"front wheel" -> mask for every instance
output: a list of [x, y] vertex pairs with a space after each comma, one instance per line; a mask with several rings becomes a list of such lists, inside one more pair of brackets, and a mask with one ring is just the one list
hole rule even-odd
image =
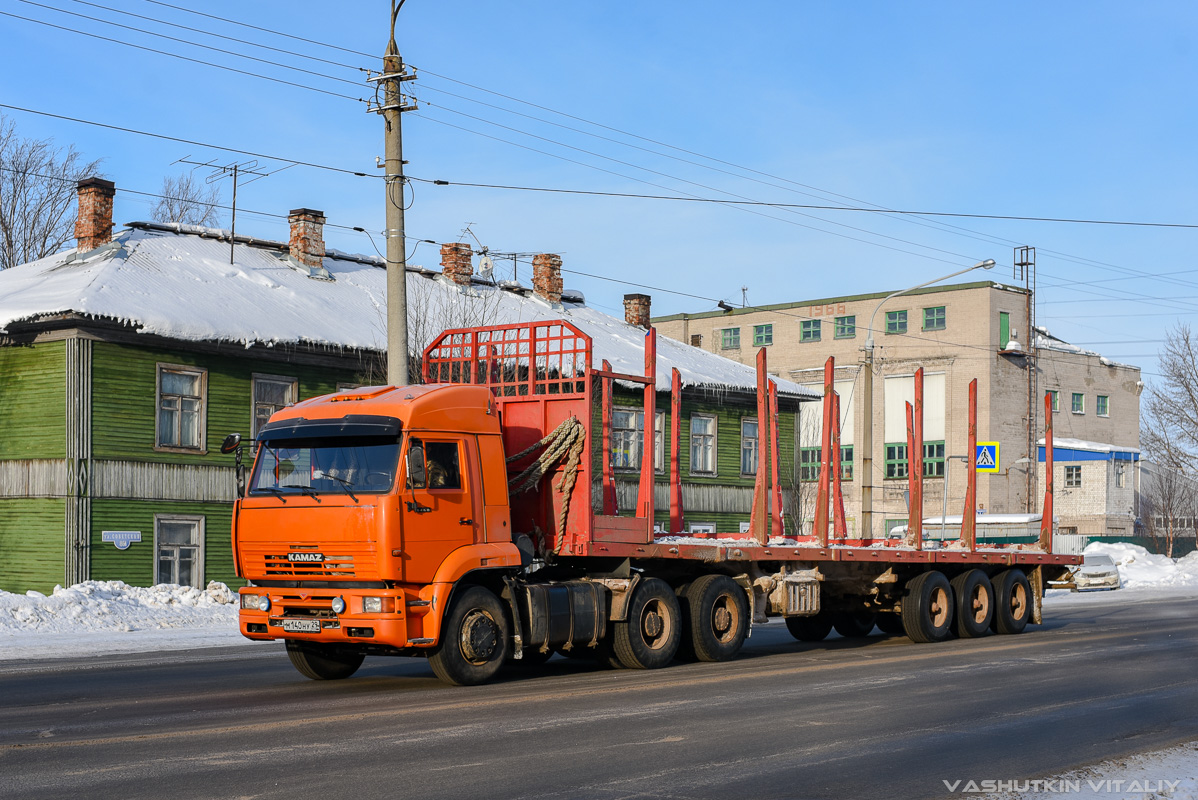
[[339, 650], [329, 645], [293, 640], [286, 640], [286, 651], [293, 666], [304, 676], [316, 680], [336, 680], [348, 678], [354, 674], [363, 662], [364, 654]]
[[614, 623], [613, 643], [615, 656], [624, 667], [632, 669], [654, 669], [666, 666], [674, 659], [682, 636], [681, 611], [675, 593], [667, 583], [657, 578], [647, 578], [637, 584], [629, 606], [626, 621]]
[[443, 623], [439, 643], [429, 655], [429, 663], [438, 678], [452, 685], [475, 685], [487, 682], [498, 672], [507, 654], [509, 636], [508, 625], [502, 605], [497, 597], [484, 587], [474, 586], [467, 589], [455, 599]]

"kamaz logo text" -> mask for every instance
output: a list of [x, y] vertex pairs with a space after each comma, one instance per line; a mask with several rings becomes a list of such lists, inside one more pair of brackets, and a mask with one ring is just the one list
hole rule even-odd
[[296, 563], [296, 562], [309, 563], [322, 563], [324, 559], [324, 554], [316, 552], [290, 552], [287, 557], [289, 562]]

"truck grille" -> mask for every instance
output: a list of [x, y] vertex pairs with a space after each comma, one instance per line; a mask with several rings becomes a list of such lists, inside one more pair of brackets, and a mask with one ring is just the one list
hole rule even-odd
[[[277, 544], [261, 547], [243, 546], [243, 562], [247, 568], [247, 578], [273, 579], [338, 580], [377, 577], [377, 558], [372, 544], [367, 543], [357, 546], [340, 543], [328, 546], [306, 545], [299, 549]], [[288, 560], [288, 552], [315, 552], [323, 554], [321, 562], [292, 562]]]

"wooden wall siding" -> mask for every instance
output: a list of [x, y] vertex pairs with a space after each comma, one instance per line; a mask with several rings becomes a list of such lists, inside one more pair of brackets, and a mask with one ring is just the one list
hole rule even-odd
[[[247, 440], [251, 432], [252, 374], [256, 372], [293, 376], [299, 381], [299, 400], [336, 391], [337, 382], [353, 383], [356, 369], [352, 364], [341, 370], [253, 359], [197, 354], [182, 350], [162, 350], [98, 342], [95, 346], [93, 372], [94, 411], [93, 416], [93, 454], [97, 458], [231, 466], [233, 457], [219, 454], [219, 445], [228, 433], [239, 431]], [[202, 454], [154, 451], [156, 366], [160, 362], [195, 366], [208, 369], [206, 436], [207, 453]]]
[[66, 393], [64, 379], [66, 342], [56, 341], [27, 346], [0, 346], [0, 459], [31, 459], [64, 458], [66, 454], [64, 421]]
[[66, 497], [68, 485], [66, 459], [27, 459], [25, 460], [0, 460], [0, 498], [52, 497], [61, 498]]
[[66, 504], [64, 498], [52, 499], [0, 499], [0, 590], [18, 593], [34, 590], [48, 594], [56, 584], [64, 584], [64, 546], [63, 525]]
[[[154, 519], [156, 514], [203, 516], [205, 520], [204, 567], [203, 581], [220, 581], [236, 588], [245, 584], [234, 575], [230, 536], [232, 506], [225, 504], [96, 499], [92, 503], [92, 578], [96, 580], [122, 580], [132, 585], [151, 586], [155, 580]], [[143, 541], [131, 544], [127, 550], [117, 550], [113, 544], [101, 542], [104, 530], [141, 531]]]
[[68, 586], [89, 579], [90, 550], [90, 491], [92, 412], [92, 369], [93, 341], [76, 337], [65, 340], [65, 419], [67, 486], [65, 521], [65, 554], [64, 576]]
[[172, 500], [231, 503], [236, 499], [235, 472], [233, 467], [206, 466], [186, 464], [167, 464], [152, 462], [96, 460], [93, 465], [92, 478], [92, 497], [97, 498], [129, 498], [153, 500]]

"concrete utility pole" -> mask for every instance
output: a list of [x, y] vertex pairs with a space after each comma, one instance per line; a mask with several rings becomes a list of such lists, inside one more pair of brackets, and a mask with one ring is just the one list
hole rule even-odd
[[399, 11], [406, 0], [392, 0], [390, 38], [383, 60], [383, 75], [370, 78], [382, 85], [383, 99], [374, 110], [383, 115], [385, 123], [385, 165], [387, 293], [387, 382], [393, 385], [409, 384], [407, 303], [406, 298], [406, 248], [404, 213], [404, 198], [405, 180], [403, 169], [401, 116], [404, 111], [413, 110], [415, 106], [404, 106], [401, 82], [414, 79], [416, 75], [406, 73], [395, 39], [395, 26]]

